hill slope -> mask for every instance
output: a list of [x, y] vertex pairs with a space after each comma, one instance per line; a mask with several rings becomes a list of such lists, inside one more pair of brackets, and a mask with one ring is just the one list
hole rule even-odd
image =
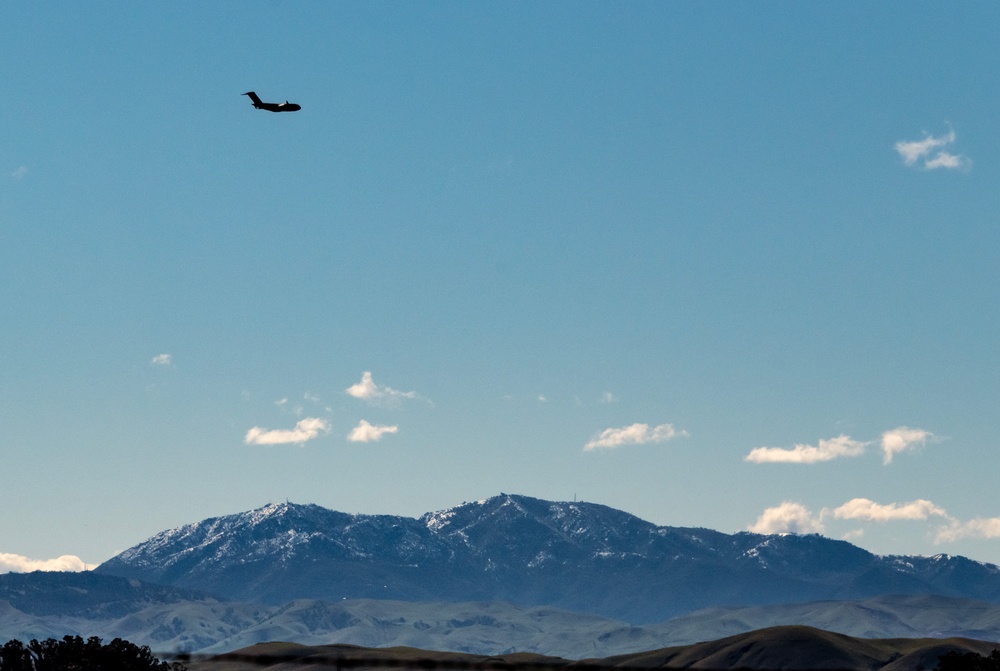
[[558, 671], [609, 669], [631, 670], [665, 668], [713, 669], [723, 670], [750, 669], [765, 671], [848, 669], [856, 671], [921, 671], [936, 666], [938, 657], [951, 651], [970, 652], [987, 655], [997, 646], [992, 643], [963, 639], [858, 639], [806, 627], [778, 627], [688, 646], [668, 648], [631, 655], [590, 659], [574, 662], [556, 657], [516, 654], [489, 657], [432, 651], [403, 647], [375, 649], [350, 646], [305, 646], [283, 643], [258, 644], [223, 656], [195, 661], [188, 666], [193, 671], [250, 671], [256, 669], [292, 669], [307, 665], [370, 669], [413, 668], [450, 670], [461, 669], [492, 669], [496, 671], [543, 669]]
[[545, 607], [527, 607], [498, 602], [458, 603], [428, 603], [364, 600], [319, 601], [300, 600], [277, 606], [222, 601], [203, 595], [110, 576], [87, 573], [0, 575], [0, 640], [59, 638], [68, 634], [112, 639], [118, 636], [158, 651], [226, 651], [274, 639], [308, 645], [341, 643], [376, 647], [397, 646], [492, 655], [521, 651], [574, 659], [631, 653], [722, 638], [778, 625], [806, 625], [863, 638], [966, 638], [1000, 641], [1000, 606], [969, 600], [932, 596], [889, 596], [854, 602], [819, 602], [739, 608], [712, 608], [641, 628], [610, 619]]
[[949, 639], [876, 639], [855, 638], [805, 626], [783, 626], [759, 630], [707, 642], [597, 660], [599, 664], [617, 667], [719, 669], [801, 670], [847, 669], [862, 671], [914, 671], [936, 667], [938, 657], [952, 650], [987, 655], [997, 647], [996, 643], [957, 638]]

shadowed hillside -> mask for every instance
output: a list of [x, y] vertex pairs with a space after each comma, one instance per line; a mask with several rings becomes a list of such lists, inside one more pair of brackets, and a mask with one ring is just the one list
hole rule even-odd
[[451, 671], [597, 671], [603, 669], [622, 671], [664, 668], [777, 671], [812, 671], [835, 670], [868, 671], [925, 671], [936, 666], [939, 657], [953, 651], [988, 655], [999, 644], [968, 639], [859, 639], [803, 626], [790, 626], [765, 629], [713, 641], [606, 658], [571, 661], [562, 658], [520, 654], [485, 656], [430, 651], [404, 647], [377, 649], [348, 646], [305, 646], [283, 643], [259, 644], [216, 657], [191, 661], [188, 667], [193, 671], [250, 671], [260, 669], [289, 670], [306, 666], [318, 667], [378, 669], [400, 668]]
[[998, 647], [996, 643], [957, 638], [947, 639], [874, 639], [856, 638], [804, 626], [784, 626], [764, 629], [706, 642], [602, 659], [599, 663], [617, 667], [727, 669], [794, 670], [849, 669], [863, 671], [890, 669], [897, 671], [911, 671], [936, 667], [938, 656], [953, 650], [986, 654]]

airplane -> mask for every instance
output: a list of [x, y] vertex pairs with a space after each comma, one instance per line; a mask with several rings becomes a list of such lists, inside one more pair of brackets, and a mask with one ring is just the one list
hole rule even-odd
[[287, 100], [283, 103], [263, 103], [254, 91], [250, 91], [241, 95], [249, 96], [255, 108], [267, 110], [273, 112], [292, 112], [300, 110], [301, 106], [297, 104], [288, 102]]

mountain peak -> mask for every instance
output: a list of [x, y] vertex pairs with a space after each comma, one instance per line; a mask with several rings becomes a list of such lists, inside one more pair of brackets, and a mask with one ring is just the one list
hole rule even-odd
[[261, 507], [238, 514], [248, 524], [253, 525], [258, 524], [266, 520], [286, 516], [295, 508], [295, 505], [287, 501], [283, 503], [269, 503]]
[[258, 508], [231, 516], [227, 516], [233, 523], [254, 527], [264, 524], [285, 521], [294, 524], [305, 522], [330, 511], [315, 504], [296, 504], [286, 500], [286, 502], [270, 503]]
[[499, 495], [471, 502], [464, 502], [457, 506], [433, 512], [426, 513], [419, 519], [428, 529], [435, 533], [449, 533], [449, 527], [473, 519], [483, 519], [494, 516], [504, 509], [511, 509], [506, 512], [522, 516], [530, 515], [526, 509], [526, 504], [541, 501], [524, 496], [501, 493]]

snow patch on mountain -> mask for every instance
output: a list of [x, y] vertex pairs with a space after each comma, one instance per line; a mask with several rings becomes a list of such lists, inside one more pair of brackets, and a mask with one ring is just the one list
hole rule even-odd
[[422, 518], [427, 528], [433, 532], [438, 532], [448, 525], [450, 520], [455, 517], [455, 509], [449, 509], [435, 513], [428, 513]]

